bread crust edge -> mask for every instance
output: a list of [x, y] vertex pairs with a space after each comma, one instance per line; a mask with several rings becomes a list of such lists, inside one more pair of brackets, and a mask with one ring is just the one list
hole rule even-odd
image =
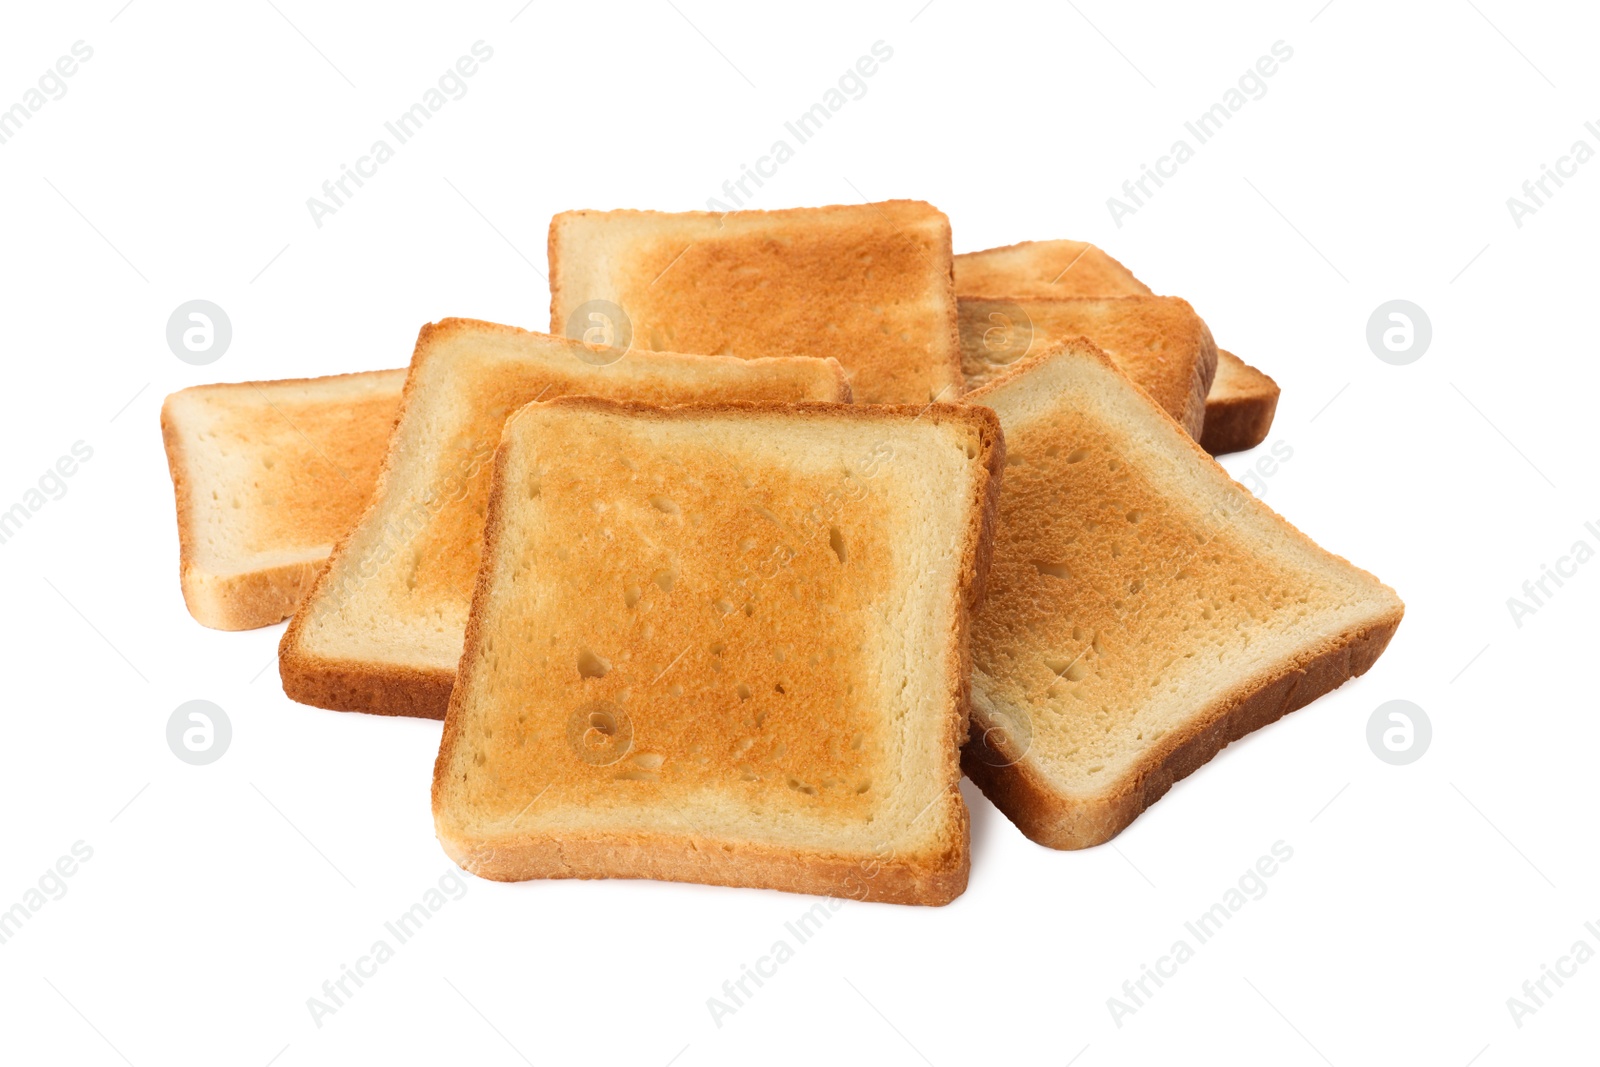
[[1202, 438], [1209, 413], [1206, 399], [1215, 380], [1219, 359], [1219, 349], [1208, 326], [1186, 301], [1181, 301], [1195, 316], [1200, 335], [1200, 357], [1194, 364], [1184, 419], [1180, 421], [1192, 439], [1199, 442]]
[[947, 794], [948, 815], [958, 832], [948, 847], [922, 857], [828, 854], [709, 837], [593, 832], [489, 844], [458, 840], [442, 832], [438, 836], [446, 855], [465, 871], [489, 880], [509, 882], [542, 879], [643, 879], [771, 890], [890, 904], [942, 906], [955, 900], [967, 887], [970, 870], [970, 816], [958, 792]]
[[196, 621], [209, 628], [227, 631], [244, 631], [270, 626], [290, 617], [311, 588], [324, 559], [283, 565], [228, 575], [219, 575], [201, 568], [191, 561], [180, 561], [180, 582], [186, 607]]
[[1206, 399], [1203, 432], [1199, 437], [1202, 447], [1213, 456], [1248, 450], [1262, 444], [1271, 431], [1280, 394], [1280, 388], [1272, 378], [1257, 368], [1251, 367], [1270, 387], [1249, 395]]
[[279, 645], [279, 672], [284, 692], [292, 701], [329, 710], [443, 720], [455, 677], [454, 669], [434, 669], [350, 660], [334, 660], [307, 654], [290, 637], [294, 622]]
[[[956, 254], [953, 258], [982, 256], [986, 254], [1012, 251], [1043, 244], [1049, 244], [1062, 239], [1046, 239], [1025, 240], [1005, 245]], [[997, 287], [991, 290], [978, 287], [970, 292], [957, 291], [957, 298], [969, 298], [998, 300], [1015, 299], [1018, 294], [1009, 287]], [[1105, 294], [1109, 296], [1124, 295], [1158, 295], [1123, 263], [1092, 242], [1079, 242], [1092, 246], [1109, 261], [1117, 266], [1135, 283], [1143, 289], [1143, 293], [1131, 294]]]

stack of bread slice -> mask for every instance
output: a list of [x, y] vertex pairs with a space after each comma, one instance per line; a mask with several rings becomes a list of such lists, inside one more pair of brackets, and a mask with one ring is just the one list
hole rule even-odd
[[957, 786], [962, 770], [1033, 840], [1072, 849], [1104, 842], [1223, 746], [1367, 670], [1386, 646], [1404, 611], [1392, 589], [1316, 545], [1240, 488], [1207, 454], [1258, 445], [1271, 427], [1277, 385], [1218, 347], [1193, 306], [1152, 292], [1093, 244], [1048, 240], [954, 257], [946, 216], [920, 201], [888, 203], [734, 214], [569, 211], [550, 225], [551, 333], [454, 318], [422, 327], [408, 370], [192, 388], [168, 397], [161, 419], [177, 499], [181, 585], [192, 615], [207, 626], [243, 630], [293, 617], [280, 643], [280, 674], [289, 697], [324, 708], [445, 719], [432, 789], [436, 835], [457, 864], [489, 879], [640, 877], [762, 887], [900, 903], [946, 904], [967, 887], [970, 819]]
[[[1079, 298], [1150, 297], [1153, 291], [1122, 264], [1092, 244], [1067, 239], [1027, 242], [954, 256], [955, 285], [964, 316], [968, 302], [1011, 302], [1028, 309], [1035, 302]], [[1204, 398], [1204, 434], [1195, 435], [1211, 455], [1251, 449], [1266, 439], [1276, 410], [1279, 388], [1271, 378], [1226, 350], [1216, 350], [1214, 377], [1208, 377]], [[1085, 329], [1079, 330], [1123, 364], [1125, 359], [1114, 344]], [[1167, 410], [1192, 431], [1198, 426], [1169, 406]], [[1123, 365], [1140, 385], [1149, 386], [1139, 373]], [[968, 369], [969, 385], [980, 385], [988, 376], [972, 381], [973, 369]], [[1043, 351], [1049, 341], [1033, 345], [1033, 351]], [[1027, 354], [1013, 351], [1013, 359]]]

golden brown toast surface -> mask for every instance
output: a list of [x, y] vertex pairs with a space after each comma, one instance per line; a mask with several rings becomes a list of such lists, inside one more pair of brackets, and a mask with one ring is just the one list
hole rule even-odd
[[815, 359], [740, 360], [637, 351], [617, 359], [577, 342], [473, 320], [448, 319], [422, 328], [395, 438], [372, 508], [339, 548], [326, 573], [284, 637], [280, 667], [290, 696], [318, 706], [442, 717], [480, 559], [492, 457], [506, 418], [529, 401], [580, 393], [674, 402], [746, 399], [841, 400], [849, 397], [837, 364]]
[[[541, 696], [525, 730], [495, 750], [493, 774], [474, 775], [467, 801], [503, 807], [520, 797], [519, 786], [538, 777], [559, 790], [580, 783], [666, 778], [657, 794], [685, 801], [707, 787], [734, 781], [756, 805], [822, 796], [830, 813], [853, 817], [871, 806], [871, 781], [884, 781], [885, 725], [870, 700], [876, 688], [875, 665], [858, 654], [880, 636], [872, 610], [889, 592], [890, 531], [916, 524], [906, 501], [868, 494], [823, 528], [808, 528], [805, 515], [819, 501], [848, 487], [835, 464], [795, 467], [727, 463], [728, 437], [673, 435], [663, 443], [598, 420], [563, 430], [559, 450], [539, 450], [527, 469], [507, 468], [536, 500], [539, 527], [563, 533], [547, 539], [525, 530], [501, 532], [504, 565], [525, 560], [523, 580], [537, 583], [537, 595], [502, 601], [495, 629], [521, 634], [524, 653], [496, 661], [495, 686]], [[579, 759], [550, 759], [567, 747], [568, 706], [620, 702], [649, 710], [632, 755], [602, 771]], [[581, 747], [611, 746], [588, 728]], [[818, 615], [831, 622], [819, 641]], [[868, 463], [878, 456], [864, 441]]]
[[1206, 400], [1217, 365], [1217, 349], [1208, 328], [1187, 302], [1175, 297], [1129, 296], [1108, 298], [992, 300], [964, 298], [959, 301], [964, 375], [969, 389], [985, 384], [1030, 352], [1039, 353], [1070, 337], [1085, 336], [1106, 353], [1167, 412], [1198, 438], [1207, 412]]
[[845, 367], [858, 403], [925, 403], [939, 395], [952, 400], [960, 391], [948, 219], [931, 206], [911, 200], [766, 212], [690, 213], [572, 211], [555, 216], [550, 228], [551, 331], [581, 337], [592, 321], [581, 310], [591, 300], [620, 306], [630, 326], [633, 344], [650, 350], [711, 353], [744, 357], [787, 355], [833, 356]]
[[[943, 904], [965, 882], [965, 822], [955, 756], [964, 728], [964, 619], [977, 587], [1000, 442], [996, 424], [949, 405], [895, 409], [772, 405], [704, 405], [671, 410], [579, 398], [528, 407], [509, 424], [499, 458], [483, 570], [436, 773], [435, 810], [442, 841], [457, 860], [492, 877], [653, 876], [853, 895], [843, 878], [883, 846], [887, 871], [859, 887], [868, 898]], [[790, 870], [775, 876], [768, 861], [788, 855]]]

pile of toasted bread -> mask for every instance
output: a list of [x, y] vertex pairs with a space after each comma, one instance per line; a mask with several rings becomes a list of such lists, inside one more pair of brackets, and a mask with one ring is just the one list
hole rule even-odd
[[576, 211], [556, 216], [550, 227], [551, 333], [452, 318], [422, 327], [409, 368], [302, 380], [199, 386], [168, 396], [161, 420], [176, 495], [183, 597], [203, 625], [244, 630], [292, 618], [280, 644], [280, 676], [291, 699], [325, 708], [445, 719], [432, 790], [436, 835], [461, 867], [491, 879], [637, 877], [763, 887], [902, 903], [945, 904], [966, 888], [969, 818], [958, 784], [963, 771], [1034, 841], [1065, 850], [1104, 843], [1224, 746], [1368, 670], [1394, 635], [1404, 608], [1390, 587], [1312, 542], [1229, 478], [1210, 455], [1253, 447], [1267, 436], [1279, 391], [1270, 378], [1222, 350], [1188, 302], [1156, 294], [1092, 244], [1053, 240], [954, 256], [947, 217], [920, 201], [732, 214]]

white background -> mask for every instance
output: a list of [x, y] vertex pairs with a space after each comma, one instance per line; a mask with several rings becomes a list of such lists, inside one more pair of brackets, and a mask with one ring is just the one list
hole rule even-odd
[[[0, 952], [0, 1058], [83, 1063], [606, 1062], [1145, 1063], [1171, 1059], [1290, 1064], [1571, 1062], [1592, 1053], [1600, 962], [1590, 963], [1517, 1028], [1505, 1002], [1600, 920], [1600, 866], [1594, 853], [1596, 562], [1516, 627], [1505, 602], [1600, 519], [1593, 464], [1598, 160], [1516, 228], [1505, 201], [1600, 119], [1592, 9], [1476, 0], [1113, 5], [726, 3], [365, 5], [105, 1], [9, 10], [0, 43], [0, 106], [9, 106], [78, 39], [95, 55], [0, 152], [6, 372], [0, 508], [11, 506], [79, 439], [94, 456], [0, 553], [6, 680], [0, 908], [11, 906], [79, 839], [94, 855]], [[720, 1029], [705, 1005], [815, 900], [772, 892], [647, 883], [467, 883], [469, 889], [318, 1029], [305, 1003], [451, 867], [433, 837], [428, 789], [439, 724], [317, 711], [283, 698], [272, 662], [281, 628], [220, 634], [193, 623], [180, 598], [172, 498], [157, 422], [162, 396], [190, 384], [403, 366], [420, 323], [451, 314], [546, 327], [545, 232], [551, 213], [577, 207], [699, 209], [880, 39], [894, 56], [757, 196], [758, 208], [921, 197], [949, 213], [958, 252], [1050, 236], [1095, 240], [1155, 288], [1190, 299], [1221, 341], [1283, 385], [1273, 441], [1294, 449], [1263, 495], [1298, 526], [1399, 589], [1408, 614], [1388, 652], [1367, 676], [1223, 752], [1106, 847], [1066, 854], [1030, 844], [974, 790], [971, 888], [943, 910], [849, 903]], [[316, 228], [304, 204], [480, 38], [495, 56], [343, 209]], [[1104, 204], [1281, 39], [1294, 57], [1143, 209], [1116, 228]], [[1294, 859], [1137, 1013], [1114, 1025], [1107, 1002], [1280, 839]], [[163, 738], [171, 710], [193, 697], [216, 701], [233, 719], [232, 749], [207, 768], [180, 764]], [[180, 364], [163, 338], [169, 312], [193, 297], [220, 303], [234, 323], [232, 348], [210, 367]], [[1416, 301], [1432, 317], [1433, 347], [1405, 368], [1379, 362], [1363, 339], [1371, 310], [1392, 297]], [[1367, 750], [1367, 717], [1392, 698], [1415, 700], [1433, 719], [1433, 746], [1418, 763], [1393, 768]]]

